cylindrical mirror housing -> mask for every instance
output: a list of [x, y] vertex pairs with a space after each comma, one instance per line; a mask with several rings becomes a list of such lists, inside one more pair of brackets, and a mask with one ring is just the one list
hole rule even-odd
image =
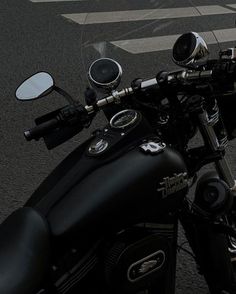
[[209, 54], [208, 48], [206, 43], [203, 39], [198, 33], [194, 32], [190, 32], [182, 35], [177, 39], [173, 47], [173, 49], [172, 54], [173, 54], [172, 58], [175, 64], [185, 67], [189, 67], [198, 61], [203, 61]]
[[93, 62], [89, 68], [88, 75], [89, 80], [92, 86], [95, 88], [104, 92], [109, 92], [117, 88], [117, 87], [120, 83], [121, 78], [122, 74], [122, 69], [119, 63], [112, 59], [108, 58], [102, 58]]

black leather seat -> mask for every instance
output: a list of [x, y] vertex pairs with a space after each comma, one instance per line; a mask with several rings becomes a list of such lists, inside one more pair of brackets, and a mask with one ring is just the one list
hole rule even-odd
[[47, 271], [49, 264], [49, 258], [50, 250], [49, 239], [50, 235], [48, 226], [45, 220], [34, 209], [25, 207], [16, 211], [7, 218], [0, 226], [0, 294], [33, 294], [37, 293]]

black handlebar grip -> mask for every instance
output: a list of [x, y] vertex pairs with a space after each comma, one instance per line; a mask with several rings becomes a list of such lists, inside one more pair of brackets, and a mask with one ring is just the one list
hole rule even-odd
[[33, 139], [37, 140], [51, 131], [59, 126], [59, 120], [56, 118], [55, 118], [48, 121], [44, 122], [37, 126], [24, 132], [24, 135], [27, 141], [31, 141]]

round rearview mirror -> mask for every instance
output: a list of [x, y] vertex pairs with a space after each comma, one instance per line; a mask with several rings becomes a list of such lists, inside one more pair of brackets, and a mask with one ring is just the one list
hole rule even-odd
[[49, 74], [45, 72], [40, 72], [33, 75], [27, 79], [17, 88], [16, 93], [16, 98], [19, 100], [24, 101], [36, 99], [40, 98], [48, 94], [53, 90], [54, 86], [54, 81], [50, 74]]
[[180, 66], [187, 67], [191, 67], [198, 61], [204, 61], [204, 60], [209, 54], [208, 48], [206, 43], [204, 40], [198, 33], [194, 32], [190, 32], [180, 36], [176, 41], [173, 47], [173, 59], [174, 63]]

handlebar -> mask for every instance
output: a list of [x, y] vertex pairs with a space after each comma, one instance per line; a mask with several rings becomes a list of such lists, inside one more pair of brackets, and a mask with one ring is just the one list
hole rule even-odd
[[84, 107], [79, 103], [75, 103], [66, 106], [50, 113], [40, 118], [36, 119], [37, 126], [24, 132], [25, 139], [29, 141], [33, 139], [37, 140], [49, 134], [57, 129], [63, 129], [70, 127], [75, 127], [76, 125], [76, 130], [82, 129], [88, 122], [88, 115]]
[[[234, 61], [229, 61], [221, 63], [216, 63], [211, 70], [182, 70], [168, 73], [167, 72], [165, 76], [166, 80], [168, 86], [177, 82], [178, 83], [183, 84], [187, 82], [193, 82], [191, 83], [202, 81], [214, 81], [218, 82], [223, 80], [223, 82], [228, 80], [228, 78], [235, 78], [236, 72], [236, 65]], [[135, 90], [131, 87], [120, 90], [122, 91], [113, 91], [111, 95], [100, 100], [94, 105], [85, 106], [85, 108], [89, 114], [94, 112], [98, 109], [102, 107], [111, 103], [119, 103], [121, 98], [134, 94]], [[157, 77], [148, 80], [142, 81], [139, 88], [140, 90], [144, 90], [149, 88], [156, 87], [158, 88], [161, 87], [161, 82]]]
[[64, 124], [69, 123], [71, 125], [80, 124], [83, 128], [88, 119], [84, 119], [87, 118], [105, 106], [114, 103], [120, 103], [121, 99], [129, 96], [135, 93], [139, 90], [141, 91], [156, 87], [157, 90], [162, 87], [163, 83], [168, 86], [175, 84], [183, 84], [191, 82], [192, 83], [202, 81], [219, 81], [218, 76], [223, 76], [227, 80], [228, 76], [234, 79], [236, 66], [233, 61], [225, 63], [217, 63], [209, 70], [181, 70], [169, 73], [163, 72], [165, 74], [159, 75], [159, 74], [154, 78], [140, 82], [138, 88], [133, 87], [125, 88], [120, 91], [113, 91], [110, 96], [105, 97], [99, 100], [92, 105], [81, 106], [81, 104], [65, 106], [60, 113], [59, 110], [59, 115], [44, 122], [31, 129], [24, 132], [25, 138], [29, 141], [33, 139], [37, 140], [47, 134]]
[[37, 126], [24, 132], [24, 135], [27, 141], [29, 141], [33, 139], [37, 140], [43, 136], [49, 133], [53, 130], [60, 126], [59, 121], [57, 118], [54, 118], [41, 124]]
[[[182, 70], [184, 71], [180, 71], [167, 74], [167, 82], [168, 84], [172, 84], [174, 82], [188, 82], [201, 79], [211, 79], [212, 77], [213, 71], [211, 70], [204, 71], [200, 71]], [[135, 92], [134, 88], [130, 87], [129, 88], [125, 88], [120, 91], [113, 91], [111, 95], [101, 99], [94, 105], [86, 105], [85, 108], [88, 113], [89, 114], [94, 113], [96, 110], [101, 108], [109, 104], [114, 103], [119, 103], [121, 98], [134, 94]], [[159, 82], [156, 78], [152, 78], [141, 82], [139, 89], [142, 90], [155, 87], [158, 89], [159, 87]]]

